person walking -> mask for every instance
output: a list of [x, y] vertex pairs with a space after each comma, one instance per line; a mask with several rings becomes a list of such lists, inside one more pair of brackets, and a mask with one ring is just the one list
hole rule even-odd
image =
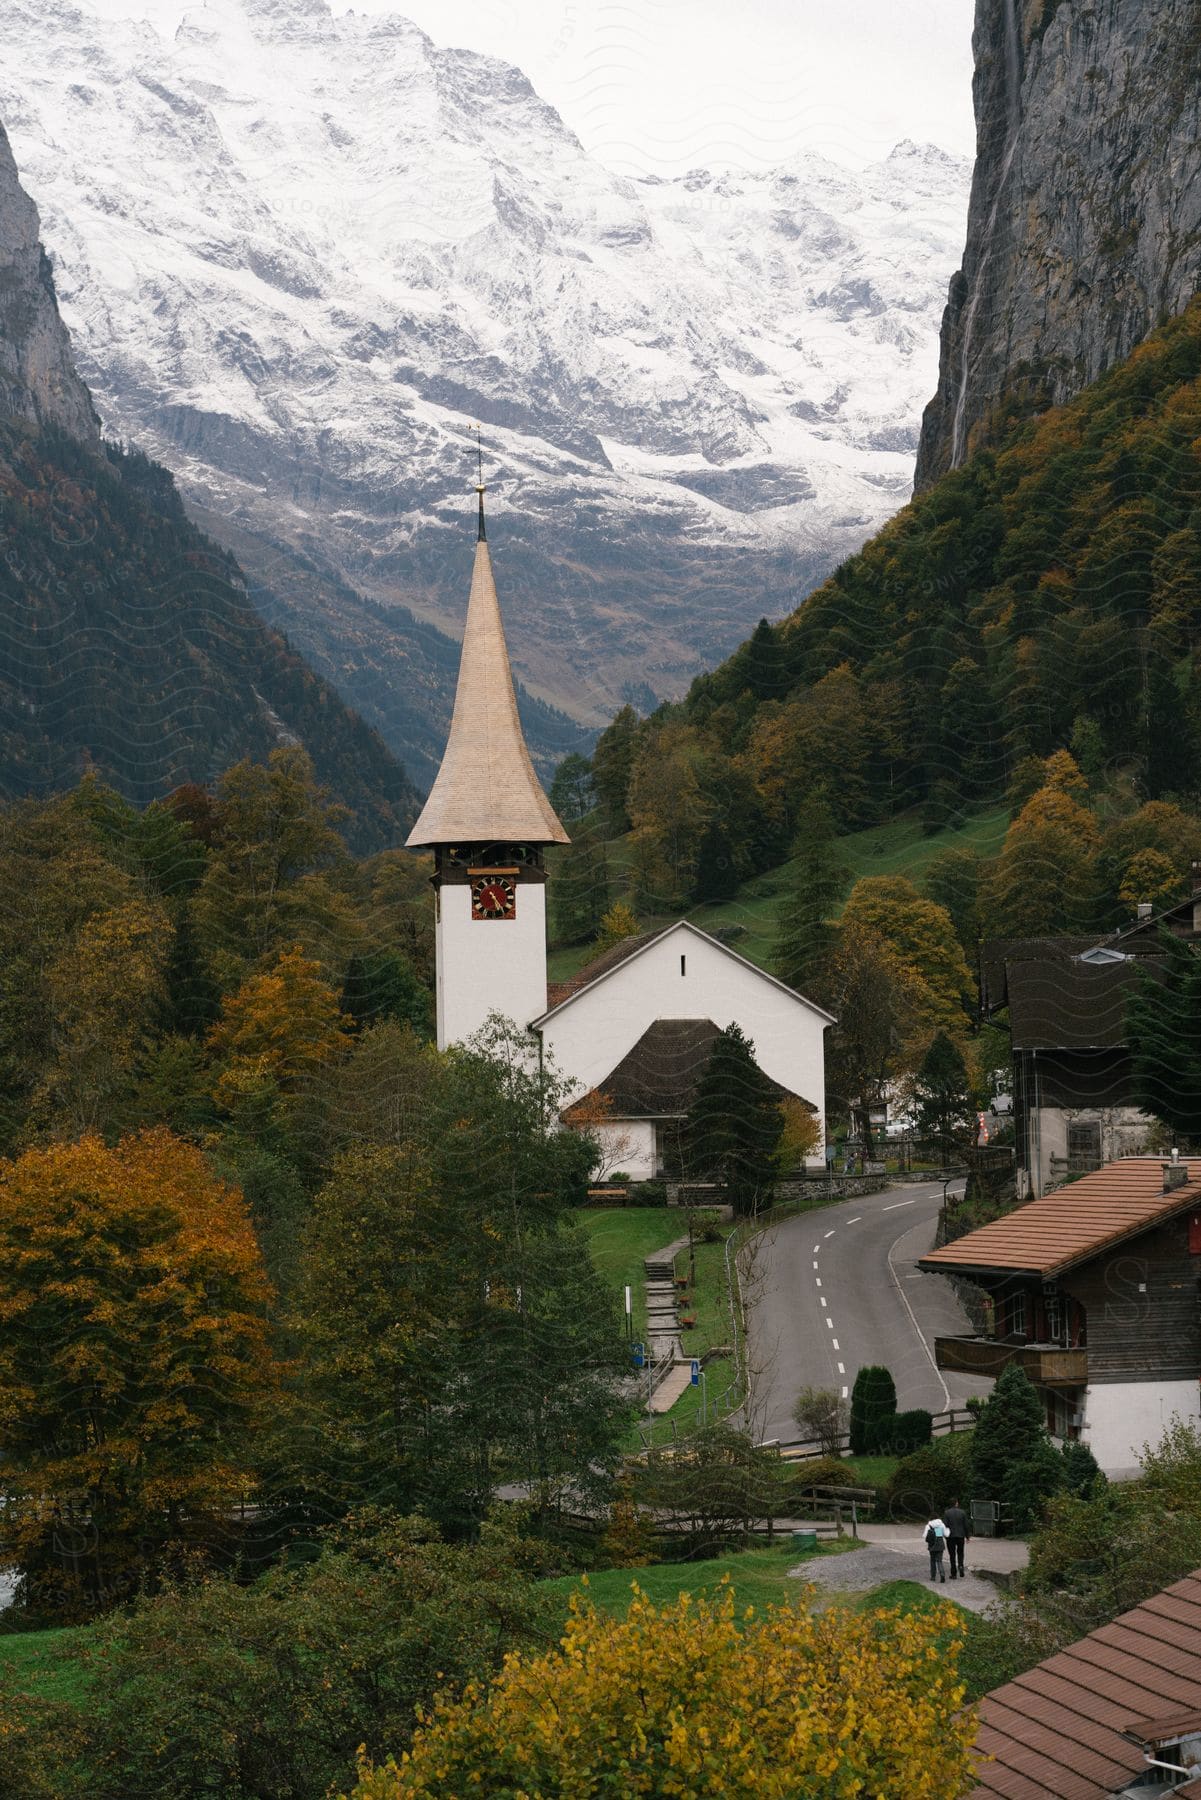
[[943, 1517], [946, 1526], [951, 1579], [965, 1575], [964, 1563], [965, 1542], [971, 1535], [968, 1515], [956, 1498], [945, 1510]]
[[930, 1581], [933, 1583], [941, 1581], [945, 1585], [944, 1558], [948, 1533], [946, 1525], [942, 1518], [934, 1518], [928, 1522], [924, 1535], [924, 1540], [930, 1556]]

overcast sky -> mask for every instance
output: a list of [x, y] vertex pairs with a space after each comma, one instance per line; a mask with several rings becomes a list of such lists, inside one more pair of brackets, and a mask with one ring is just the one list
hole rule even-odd
[[[856, 166], [883, 156], [903, 137], [930, 142], [968, 157], [975, 151], [970, 87], [972, 0], [721, 0], [459, 0], [451, 7], [443, 0], [355, 0], [356, 11], [397, 12], [416, 21], [436, 42], [459, 44], [505, 58], [521, 67], [591, 151], [622, 174], [675, 173], [697, 166], [771, 167], [807, 148]], [[146, 18], [167, 35], [187, 8], [180, 0], [89, 0], [103, 15]], [[349, 10], [342, 0], [330, 0], [335, 13]]]

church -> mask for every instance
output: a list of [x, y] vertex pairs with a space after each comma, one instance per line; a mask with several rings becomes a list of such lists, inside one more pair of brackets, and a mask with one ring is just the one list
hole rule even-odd
[[407, 846], [434, 850], [437, 1042], [440, 1049], [469, 1038], [496, 1011], [526, 1028], [570, 1089], [563, 1124], [588, 1124], [601, 1139], [607, 1170], [641, 1180], [662, 1174], [669, 1144], [689, 1106], [716, 1034], [735, 1022], [754, 1046], [756, 1063], [781, 1094], [810, 1110], [825, 1130], [824, 1032], [833, 1021], [828, 1013], [684, 919], [615, 946], [558, 989], [547, 989], [546, 849], [570, 841], [539, 782], [521, 728], [487, 536], [482, 480], [478, 485], [478, 532], [455, 702], [444, 759]]

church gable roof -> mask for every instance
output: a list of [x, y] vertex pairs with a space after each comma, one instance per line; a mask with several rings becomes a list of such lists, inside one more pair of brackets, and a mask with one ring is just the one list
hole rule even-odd
[[[592, 1119], [597, 1102], [603, 1102], [609, 1115], [616, 1119], [657, 1119], [682, 1117], [688, 1113], [720, 1029], [711, 1019], [655, 1020], [609, 1074], [590, 1092], [564, 1110], [563, 1119], [570, 1124], [575, 1119]], [[771, 1091], [783, 1100], [789, 1091], [764, 1075]], [[801, 1102], [815, 1111], [809, 1101]]]
[[566, 843], [570, 840], [539, 783], [522, 733], [488, 545], [484, 537], [481, 494], [481, 531], [477, 545], [451, 726], [440, 768], [424, 807], [407, 841], [409, 847], [478, 842]]
[[568, 981], [557, 985], [549, 991], [550, 1005], [546, 1013], [532, 1022], [531, 1029], [537, 1029], [568, 1006], [572, 1005], [626, 963], [644, 955], [663, 940], [675, 934], [686, 933], [700, 940], [829, 1023], [834, 1023], [834, 1016], [803, 995], [688, 920], [678, 920], [658, 930], [626, 940], [600, 955]]

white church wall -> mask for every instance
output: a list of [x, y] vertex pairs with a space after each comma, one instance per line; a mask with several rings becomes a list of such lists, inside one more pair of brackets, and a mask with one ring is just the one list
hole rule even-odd
[[655, 1124], [648, 1121], [616, 1121], [596, 1129], [604, 1159], [602, 1166], [606, 1178], [618, 1173], [626, 1173], [635, 1181], [651, 1180], [656, 1174]]
[[546, 960], [546, 886], [537, 882], [518, 882], [515, 917], [508, 919], [473, 919], [470, 887], [463, 883], [446, 883], [439, 891], [436, 937], [437, 1046], [441, 1049], [468, 1038], [484, 1024], [490, 1012], [497, 1012], [524, 1026], [545, 1011], [547, 995]]
[[600, 1085], [656, 1019], [710, 1018], [720, 1029], [736, 1022], [755, 1046], [755, 1058], [763, 1071], [782, 1086], [812, 1102], [824, 1127], [824, 1030], [828, 1022], [823, 1014], [701, 933], [681, 923], [564, 1005], [542, 1027], [543, 1040], [575, 1098]]

